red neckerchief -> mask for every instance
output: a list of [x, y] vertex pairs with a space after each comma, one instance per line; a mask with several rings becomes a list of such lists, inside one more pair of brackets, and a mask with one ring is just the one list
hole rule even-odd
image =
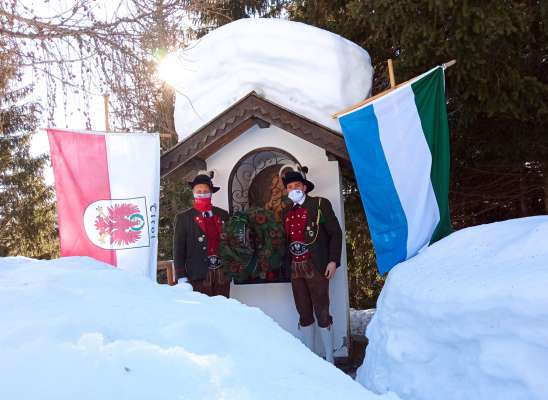
[[212, 205], [211, 198], [195, 198], [194, 201], [194, 208], [201, 213], [212, 210]]

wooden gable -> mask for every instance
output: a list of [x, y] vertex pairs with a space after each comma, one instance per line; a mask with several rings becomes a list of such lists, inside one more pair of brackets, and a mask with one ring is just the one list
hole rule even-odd
[[253, 91], [202, 127], [190, 136], [177, 144], [161, 156], [161, 176], [167, 176], [188, 177], [196, 171], [207, 168], [205, 160], [224, 146], [255, 125], [263, 128], [274, 125], [307, 141], [324, 149], [328, 157], [347, 163], [349, 159], [343, 136], [337, 132], [261, 97]]

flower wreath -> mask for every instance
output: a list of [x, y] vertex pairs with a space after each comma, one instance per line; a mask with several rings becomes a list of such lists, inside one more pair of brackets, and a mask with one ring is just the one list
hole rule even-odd
[[277, 281], [280, 276], [282, 263], [285, 252], [285, 236], [282, 224], [276, 220], [272, 211], [261, 208], [252, 208], [244, 212], [238, 212], [231, 217], [228, 223], [224, 224], [220, 247], [220, 255], [223, 261], [225, 274], [230, 277], [237, 283], [256, 281]]

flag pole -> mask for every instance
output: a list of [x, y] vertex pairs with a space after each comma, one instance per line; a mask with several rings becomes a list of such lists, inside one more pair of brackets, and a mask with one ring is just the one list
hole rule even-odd
[[390, 86], [392, 89], [396, 87], [396, 84], [394, 71], [392, 59], [388, 59], [387, 61], [388, 67], [388, 71]]
[[[390, 84], [390, 88], [371, 97], [365, 99], [353, 105], [335, 113], [332, 116], [333, 120], [337, 118], [341, 115], [347, 113], [365, 105], [375, 100], [388, 94], [398, 88], [406, 84], [412, 80], [416, 78], [416, 77], [406, 81], [400, 84], [396, 84], [394, 74], [393, 64], [392, 59], [388, 59], [388, 72]], [[456, 60], [454, 59], [440, 65], [444, 68], [444, 70], [456, 64]]]
[[103, 95], [104, 103], [104, 115], [105, 127], [105, 131], [108, 132], [110, 131], [109, 120], [109, 95], [110, 94], [106, 93]]

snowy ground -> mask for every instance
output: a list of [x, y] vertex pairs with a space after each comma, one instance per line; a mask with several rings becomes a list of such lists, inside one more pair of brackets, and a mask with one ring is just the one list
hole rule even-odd
[[[396, 394], [374, 395], [337, 369], [316, 356], [259, 310], [222, 298], [209, 298], [189, 290], [189, 286], [163, 286], [86, 258], [68, 258], [49, 262], [17, 258], [3, 258], [0, 264], [0, 399], [60, 400], [65, 399], [243, 399], [346, 399], [397, 399]], [[405, 400], [422, 399], [548, 399], [548, 385], [548, 217], [534, 217], [481, 226], [459, 231], [394, 269], [390, 274], [367, 332], [369, 340], [365, 363], [358, 372], [359, 381], [379, 394], [391, 390]]]
[[400, 264], [390, 273], [377, 304], [377, 311], [367, 330], [369, 341], [365, 362], [358, 372], [358, 378], [365, 386], [380, 393], [390, 390], [407, 400], [416, 399], [498, 399], [526, 400], [548, 399], [548, 216], [512, 220], [466, 229], [455, 233], [408, 261]]
[[137, 399], [187, 400], [218, 399], [285, 399], [346, 399], [397, 399], [394, 395], [378, 396], [371, 393], [340, 371], [315, 355], [258, 309], [245, 306], [234, 300], [207, 297], [190, 291], [187, 285], [172, 287], [160, 285], [87, 258], [67, 258], [50, 262], [16, 258], [0, 258], [0, 399], [34, 400]]

